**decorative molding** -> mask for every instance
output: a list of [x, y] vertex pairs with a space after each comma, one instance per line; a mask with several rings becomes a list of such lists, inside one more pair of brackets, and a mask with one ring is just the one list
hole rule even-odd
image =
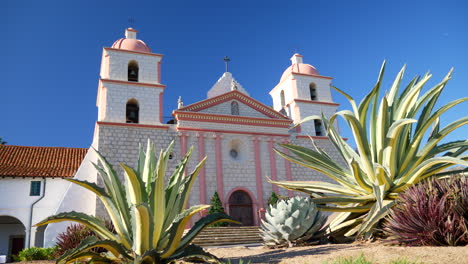
[[285, 120], [289, 120], [289, 118], [274, 110], [260, 102], [236, 90], [217, 96], [203, 100], [199, 102], [186, 106], [175, 112], [187, 111], [192, 112], [196, 112], [227, 101], [234, 99], [236, 99], [243, 103], [264, 114], [272, 118], [276, 118]]
[[105, 83], [123, 84], [133, 86], [141, 86], [145, 87], [158, 88], [165, 89], [166, 86], [161, 84], [154, 84], [137, 82], [127, 81], [118, 80], [104, 79], [100, 79], [100, 82]]
[[233, 124], [253, 126], [262, 126], [271, 127], [288, 128], [293, 121], [291, 120], [285, 120], [271, 119], [261, 118], [247, 117], [227, 115], [213, 114], [208, 113], [190, 112], [186, 112], [177, 110], [173, 112], [173, 116], [175, 116], [176, 120], [187, 121], [208, 122], [212, 123], [213, 122], [220, 123]]
[[96, 123], [97, 125], [114, 126], [130, 127], [141, 128], [161, 129], [169, 129], [169, 126], [159, 125], [148, 125], [144, 124], [126, 123], [107, 122], [103, 121], [97, 121]]
[[106, 51], [113, 51], [118, 52], [129, 53], [143, 55], [158, 57], [162, 58], [165, 55], [155, 53], [151, 53], [135, 51], [120, 49], [106, 47], [106, 48], [103, 49]]
[[[218, 133], [235, 134], [254, 135], [270, 136], [285, 137], [289, 137], [289, 134], [272, 134], [268, 133], [248, 132], [243, 131], [223, 130], [205, 129], [199, 128], [179, 127], [177, 127], [177, 131], [200, 131]], [[212, 136], [215, 138], [218, 136], [215, 134]], [[220, 136], [218, 137], [223, 137], [221, 136]]]
[[294, 102], [305, 103], [314, 104], [327, 105], [338, 106], [341, 104], [336, 103], [320, 101], [316, 101], [300, 99], [293, 99], [288, 105], [292, 104]]

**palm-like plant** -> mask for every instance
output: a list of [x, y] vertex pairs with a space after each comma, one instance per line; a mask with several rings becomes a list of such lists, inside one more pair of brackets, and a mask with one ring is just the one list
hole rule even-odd
[[[423, 87], [432, 75], [427, 73], [422, 78], [416, 77], [399, 93], [405, 66], [399, 72], [388, 93], [379, 100], [382, 80], [385, 67], [384, 61], [377, 82], [371, 92], [357, 105], [352, 97], [339, 89], [333, 87], [348, 99], [353, 110], [344, 110], [336, 113], [328, 119], [324, 116], [313, 116], [305, 118], [302, 122], [314, 119], [323, 119], [329, 137], [344, 160], [346, 165], [341, 165], [320, 148], [313, 150], [304, 147], [286, 144], [280, 145], [295, 155], [289, 155], [278, 150], [276, 152], [288, 160], [323, 173], [336, 182], [287, 182], [271, 181], [274, 183], [288, 189], [304, 192], [312, 196], [321, 210], [339, 212], [338, 216], [331, 222], [330, 227], [333, 233], [352, 237], [356, 235], [368, 238], [374, 233], [376, 224], [385, 216], [399, 193], [420, 181], [440, 172], [453, 164], [468, 165], [466, 151], [468, 147], [468, 139], [439, 144], [451, 131], [468, 123], [468, 117], [464, 117], [447, 125], [441, 129], [439, 121], [442, 114], [456, 105], [468, 100], [468, 98], [457, 99], [433, 111], [436, 103], [447, 82], [451, 77], [452, 69], [441, 82], [420, 96]], [[351, 129], [357, 147], [355, 151], [338, 133], [332, 124], [339, 115], [345, 120]]]
[[[191, 188], [206, 158], [199, 163], [191, 174], [184, 176], [187, 164], [193, 148], [188, 151], [175, 170], [169, 180], [168, 184], [164, 189], [164, 178], [173, 143], [165, 151], [161, 151], [157, 160], [154, 150], [154, 145], [149, 140], [146, 152], [140, 147], [138, 163], [136, 170], [120, 163], [124, 171], [126, 181], [125, 185], [121, 183], [116, 172], [105, 158], [98, 152], [98, 157], [102, 167], [94, 164], [104, 183], [104, 188], [90, 182], [71, 179], [66, 179], [95, 193], [103, 203], [115, 228], [116, 235], [107, 229], [103, 221], [96, 217], [77, 212], [68, 212], [49, 217], [35, 226], [64, 221], [73, 221], [85, 225], [95, 232], [100, 238], [92, 237], [86, 238], [76, 249], [66, 252], [56, 263], [67, 263], [79, 260], [88, 260], [103, 262], [168, 263], [176, 259], [189, 257], [214, 258], [214, 256], [206, 252], [202, 248], [189, 244], [201, 230], [211, 224], [222, 221], [237, 222], [224, 214], [212, 214], [199, 220], [184, 236], [184, 229], [192, 216], [209, 207], [209, 205], [198, 205], [185, 209]], [[104, 248], [109, 251], [106, 255], [96, 253], [90, 250], [96, 247]]]

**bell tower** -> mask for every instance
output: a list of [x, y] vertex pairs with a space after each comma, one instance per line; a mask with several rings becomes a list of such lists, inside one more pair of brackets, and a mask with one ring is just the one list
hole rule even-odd
[[[280, 112], [292, 119], [296, 123], [308, 116], [316, 115], [320, 117], [323, 112], [325, 116], [329, 117], [337, 111], [338, 104], [333, 102], [331, 94], [331, 77], [324, 76], [320, 75], [316, 68], [309, 64], [304, 64], [302, 55], [296, 53], [291, 58], [291, 65], [284, 72], [278, 84], [270, 91], [273, 101], [273, 106], [275, 110]], [[324, 127], [321, 120], [317, 120], [311, 121], [301, 124], [301, 134], [313, 136], [326, 136]]]
[[98, 111], [98, 122], [113, 123], [122, 123], [152, 125], [159, 125], [162, 121], [162, 101], [165, 85], [161, 84], [161, 68], [162, 54], [152, 53], [150, 48], [141, 40], [137, 39], [137, 35], [138, 31], [132, 28], [127, 28], [125, 32], [125, 37], [118, 40], [109, 48], [104, 48], [102, 58], [98, 91], [97, 103]]

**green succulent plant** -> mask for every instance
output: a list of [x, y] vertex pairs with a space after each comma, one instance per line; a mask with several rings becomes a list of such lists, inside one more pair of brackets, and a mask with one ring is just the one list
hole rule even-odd
[[[330, 224], [331, 231], [337, 236], [370, 238], [375, 232], [375, 227], [388, 213], [399, 193], [424, 179], [436, 174], [442, 176], [445, 169], [456, 164], [467, 166], [468, 139], [440, 144], [442, 140], [452, 131], [468, 123], [468, 117], [464, 117], [453, 122], [441, 129], [439, 119], [446, 111], [459, 104], [468, 100], [468, 98], [457, 99], [433, 111], [439, 97], [452, 74], [452, 69], [442, 81], [423, 94], [422, 89], [432, 75], [428, 73], [421, 78], [417, 76], [400, 92], [405, 66], [401, 69], [388, 92], [379, 100], [382, 80], [385, 67], [384, 61], [376, 84], [369, 94], [357, 105], [354, 99], [349, 95], [334, 86], [334, 88], [348, 99], [352, 107], [352, 111], [348, 110], [339, 111], [327, 119], [324, 115], [307, 117], [301, 123], [314, 119], [322, 119], [327, 131], [328, 136], [345, 162], [345, 165], [340, 164], [320, 148], [310, 149], [304, 147], [287, 144], [282, 144], [293, 156], [276, 149], [278, 154], [290, 161], [323, 173], [336, 183], [309, 181], [300, 182], [271, 181], [276, 184], [287, 189], [304, 192], [314, 197], [313, 201], [317, 203], [320, 210], [339, 212], [339, 214]], [[353, 149], [339, 134], [332, 124], [340, 116], [345, 120], [352, 132], [357, 149]]]
[[303, 242], [316, 241], [324, 234], [324, 227], [327, 217], [322, 214], [311, 200], [309, 197], [294, 197], [286, 200], [280, 200], [275, 204], [270, 205], [265, 216], [265, 220], [262, 220], [261, 229], [261, 235], [266, 245], [271, 246], [276, 245], [280, 246], [285, 245], [292, 247], [294, 243], [299, 243]]
[[[68, 251], [56, 261], [61, 264], [82, 260], [107, 263], [114, 262], [155, 263], [168, 263], [176, 259], [194, 257], [205, 259], [211, 259], [216, 258], [197, 246], [190, 243], [202, 229], [211, 224], [221, 221], [239, 223], [225, 214], [212, 214], [197, 221], [191, 229], [184, 235], [184, 229], [189, 222], [192, 216], [209, 207], [209, 205], [198, 205], [185, 209], [191, 188], [206, 158], [202, 160], [190, 174], [184, 175], [193, 148], [190, 149], [173, 172], [166, 187], [164, 181], [167, 166], [173, 143], [156, 158], [153, 143], [148, 139], [146, 154], [141, 146], [136, 170], [120, 163], [125, 173], [125, 184], [121, 183], [117, 173], [105, 158], [97, 151], [98, 157], [102, 167], [94, 164], [104, 183], [104, 188], [90, 182], [71, 179], [66, 179], [91, 191], [102, 201], [115, 228], [116, 235], [108, 230], [102, 220], [96, 217], [77, 212], [68, 212], [49, 217], [35, 225], [37, 226], [64, 221], [74, 221], [86, 226], [95, 232], [101, 239], [93, 236], [85, 239], [76, 249]], [[97, 247], [104, 248], [109, 252], [103, 255], [90, 250]]]

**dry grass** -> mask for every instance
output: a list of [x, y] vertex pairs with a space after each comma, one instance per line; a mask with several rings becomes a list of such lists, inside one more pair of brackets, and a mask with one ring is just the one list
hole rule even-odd
[[286, 249], [270, 249], [263, 247], [247, 248], [243, 247], [223, 248], [215, 248], [209, 249], [209, 252], [223, 259], [231, 259], [231, 263], [237, 263], [239, 259], [243, 259], [245, 264], [249, 259], [253, 263], [274, 263], [295, 264], [316, 263], [320, 264], [325, 262], [334, 263], [337, 259], [350, 257], [357, 258], [362, 254], [373, 263], [391, 263], [398, 260], [405, 260], [411, 263], [422, 263], [426, 264], [435, 263], [458, 264], [468, 264], [468, 247], [411, 247], [387, 246], [377, 243], [354, 243], [352, 244], [334, 244], [292, 248]]

